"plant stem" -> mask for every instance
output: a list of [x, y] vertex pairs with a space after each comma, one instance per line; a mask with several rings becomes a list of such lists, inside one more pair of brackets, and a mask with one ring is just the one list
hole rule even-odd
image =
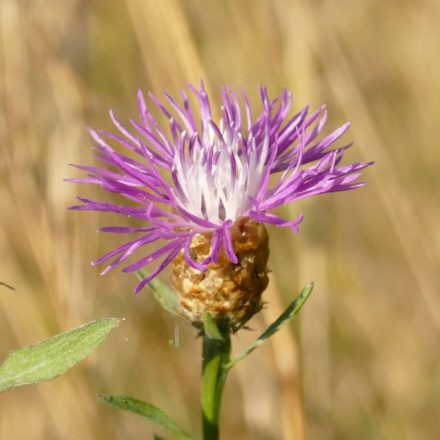
[[230, 359], [230, 353], [231, 347], [230, 343], [229, 328], [219, 329], [221, 337], [217, 338], [211, 338], [205, 334], [203, 338], [202, 373], [202, 382], [201, 399], [202, 411], [203, 433], [203, 440], [219, 440], [219, 422], [222, 394], [228, 371], [227, 365]]

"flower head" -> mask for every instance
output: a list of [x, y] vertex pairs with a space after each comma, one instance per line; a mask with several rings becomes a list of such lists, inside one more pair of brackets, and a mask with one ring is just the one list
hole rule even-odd
[[[247, 96], [243, 93], [240, 98], [232, 89], [224, 88], [221, 92], [222, 104], [218, 121], [214, 118], [209, 99], [202, 82], [199, 88], [188, 84], [198, 103], [192, 106], [185, 90], [181, 90], [181, 104], [165, 93], [163, 102], [150, 93], [151, 104], [158, 108], [166, 120], [168, 128], [164, 130], [150, 112], [142, 92], [138, 92], [139, 120], [131, 120], [130, 130], [123, 126], [110, 111], [110, 115], [119, 133], [89, 130], [95, 142], [96, 157], [103, 163], [103, 167], [75, 166], [88, 173], [87, 177], [69, 180], [82, 183], [92, 183], [126, 198], [130, 203], [126, 205], [79, 198], [82, 203], [72, 209], [114, 212], [141, 220], [139, 227], [110, 226], [100, 229], [106, 232], [139, 235], [99, 258], [92, 264], [99, 264], [110, 261], [103, 273], [123, 263], [136, 251], [142, 251], [141, 258], [123, 268], [123, 272], [131, 272], [158, 262], [148, 277], [139, 283], [135, 291], [140, 290], [174, 260], [184, 262], [185, 270], [198, 275], [218, 266], [220, 260], [227, 260], [230, 265], [243, 266], [236, 239], [236, 224], [267, 224], [290, 228], [296, 233], [303, 218], [302, 213], [292, 220], [285, 220], [270, 212], [276, 207], [318, 194], [354, 189], [365, 184], [357, 181], [361, 170], [371, 163], [340, 164], [345, 151], [351, 144], [333, 147], [349, 127], [348, 123], [320, 138], [327, 116], [327, 112], [324, 106], [310, 115], [307, 107], [291, 117], [292, 94], [285, 90], [278, 98], [270, 99], [265, 86], [260, 89], [262, 107], [258, 114], [253, 114]], [[157, 241], [161, 245], [148, 252], [143, 250]], [[183, 284], [182, 272], [174, 276], [177, 284]], [[260, 269], [260, 278], [267, 279], [266, 268]], [[196, 251], [200, 244], [200, 236], [204, 243], [202, 253]]]

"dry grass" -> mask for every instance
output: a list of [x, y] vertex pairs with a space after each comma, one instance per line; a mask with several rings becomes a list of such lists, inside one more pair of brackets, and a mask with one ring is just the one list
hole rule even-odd
[[[109, 127], [106, 109], [112, 107], [125, 117], [135, 111], [135, 89], [176, 92], [186, 82], [204, 78], [214, 95], [222, 83], [245, 88], [257, 102], [257, 85], [265, 83], [275, 95], [283, 85], [295, 91], [298, 105], [328, 103], [333, 126], [347, 119], [354, 121], [351, 136], [356, 141], [349, 160], [374, 159], [377, 164], [366, 173], [370, 185], [359, 191], [321, 198], [288, 207], [290, 216], [303, 209], [307, 217], [297, 238], [284, 231], [272, 231], [272, 284], [266, 296], [271, 305], [252, 325], [259, 330], [310, 278], [316, 280], [316, 290], [295, 327], [284, 331], [232, 373], [225, 396], [224, 439], [439, 439], [440, 383], [438, 345], [440, 328], [439, 227], [440, 50], [439, 39], [440, 5], [436, 0], [406, 1], [262, 1], [143, 0], [109, 1], [0, 0], [0, 280], [15, 286], [15, 294], [0, 285], [0, 353], [102, 316], [127, 316], [124, 325], [89, 359], [60, 380], [0, 395], [0, 439], [146, 439], [153, 428], [130, 414], [119, 414], [96, 403], [97, 392], [128, 393], [160, 405], [187, 427], [197, 432], [199, 347], [186, 323], [166, 317], [146, 292], [134, 298], [129, 294], [136, 280], [116, 272], [101, 279], [88, 262], [110, 246], [113, 238], [95, 235], [97, 227], [108, 223], [101, 215], [66, 212], [78, 189], [61, 181], [74, 173], [66, 164], [92, 162], [85, 126]], [[238, 347], [256, 334], [249, 332], [238, 337]], [[180, 347], [168, 344], [178, 330]]]

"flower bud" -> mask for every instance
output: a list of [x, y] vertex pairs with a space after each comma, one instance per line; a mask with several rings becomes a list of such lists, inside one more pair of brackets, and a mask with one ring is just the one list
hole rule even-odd
[[[268, 283], [268, 272], [267, 265], [269, 253], [268, 240], [268, 235], [264, 225], [246, 217], [242, 217], [231, 226], [230, 233], [233, 247], [238, 260], [235, 265], [221, 249], [216, 263], [210, 262], [205, 271], [200, 271], [190, 266], [186, 261], [183, 251], [173, 260], [172, 280], [180, 301], [181, 308], [180, 312], [197, 328], [202, 328], [203, 314], [208, 311], [216, 322], [225, 322], [233, 332], [237, 331], [257, 312], [261, 309], [261, 296]], [[196, 262], [201, 263], [211, 254], [212, 231], [194, 235], [190, 248], [191, 258]]]

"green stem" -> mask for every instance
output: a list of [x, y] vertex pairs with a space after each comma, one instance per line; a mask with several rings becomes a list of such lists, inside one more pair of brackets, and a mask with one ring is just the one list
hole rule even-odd
[[224, 329], [220, 329], [221, 338], [211, 338], [205, 334], [203, 338], [202, 373], [202, 383], [201, 398], [202, 410], [203, 432], [203, 440], [218, 440], [219, 436], [219, 422], [222, 394], [228, 371], [227, 365], [230, 359], [230, 351], [231, 347], [230, 343], [229, 328]]

